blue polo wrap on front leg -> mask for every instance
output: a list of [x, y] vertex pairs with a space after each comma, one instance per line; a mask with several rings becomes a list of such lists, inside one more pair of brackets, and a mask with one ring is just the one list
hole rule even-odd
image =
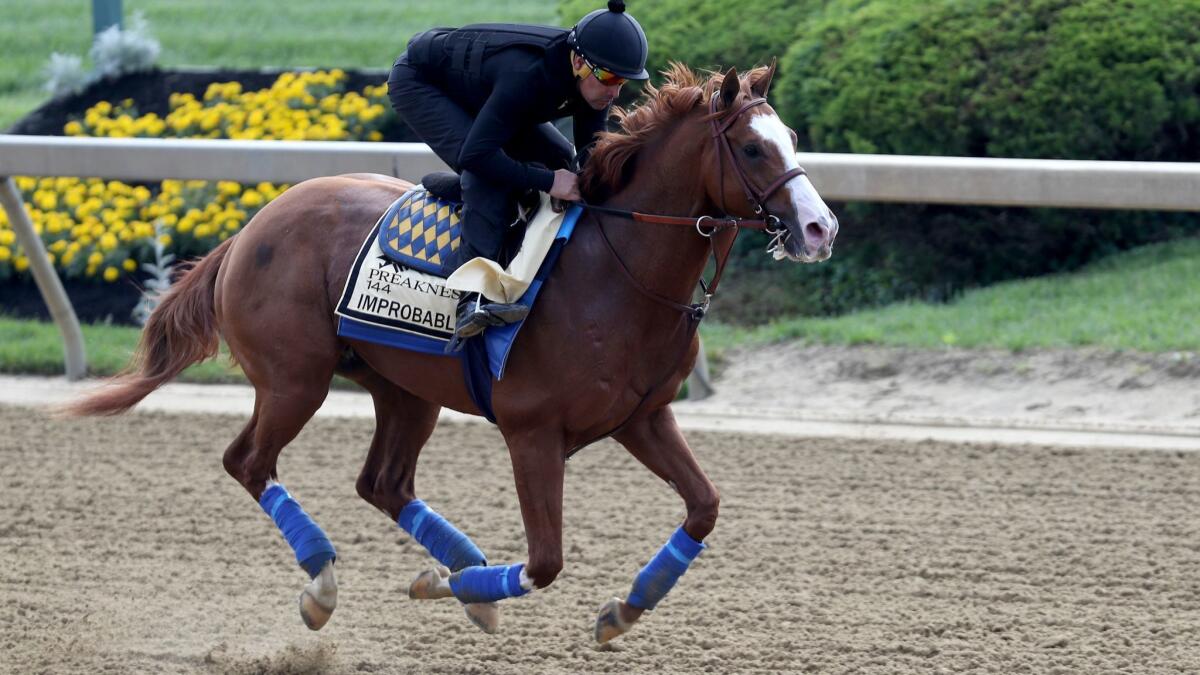
[[295, 553], [298, 563], [313, 579], [317, 576], [326, 562], [336, 558], [336, 552], [332, 543], [323, 531], [300, 506], [281, 484], [273, 483], [262, 493], [259, 503], [276, 524]]
[[399, 526], [407, 532], [419, 543], [427, 549], [434, 558], [454, 572], [473, 566], [486, 566], [487, 562], [482, 552], [468, 536], [458, 530], [443, 517], [427, 506], [423, 501], [414, 499], [401, 510], [398, 519]]
[[520, 576], [525, 564], [487, 567], [470, 567], [451, 575], [449, 581], [452, 591], [457, 599], [464, 603], [481, 603], [494, 602], [507, 598], [518, 597], [530, 592], [520, 584]]
[[703, 543], [694, 540], [680, 527], [675, 531], [670, 539], [639, 573], [626, 602], [636, 608], [651, 610], [662, 600], [705, 547]]

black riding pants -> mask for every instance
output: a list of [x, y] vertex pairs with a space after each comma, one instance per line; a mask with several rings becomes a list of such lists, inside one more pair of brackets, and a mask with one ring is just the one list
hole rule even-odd
[[[471, 171], [462, 171], [457, 161], [475, 118], [408, 62], [406, 55], [401, 55], [394, 64], [388, 83], [389, 99], [402, 120], [450, 167], [461, 174], [464, 204], [462, 219], [464, 246], [460, 248], [460, 262], [480, 255], [496, 261], [501, 253], [507, 228], [515, 220], [515, 196], [509, 187], [496, 184]], [[503, 149], [511, 158], [525, 162], [537, 162], [553, 170], [569, 167], [574, 155], [573, 146], [549, 123], [540, 123], [518, 131]]]

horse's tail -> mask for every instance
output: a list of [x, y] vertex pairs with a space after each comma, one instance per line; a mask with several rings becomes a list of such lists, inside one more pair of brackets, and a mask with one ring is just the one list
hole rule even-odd
[[214, 301], [215, 282], [219, 269], [232, 244], [232, 237], [194, 264], [176, 281], [151, 314], [144, 328], [137, 348], [126, 370], [110, 380], [106, 386], [64, 406], [61, 411], [68, 415], [114, 415], [127, 411], [153, 391], [173, 378], [190, 365], [218, 355], [219, 338]]

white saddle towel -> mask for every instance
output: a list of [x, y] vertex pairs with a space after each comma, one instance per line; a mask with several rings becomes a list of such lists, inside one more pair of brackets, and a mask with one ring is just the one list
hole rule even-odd
[[446, 286], [459, 291], [480, 293], [490, 301], [502, 303], [515, 303], [520, 299], [534, 279], [559, 230], [564, 214], [555, 212], [551, 207], [549, 194], [542, 193], [540, 206], [532, 222], [528, 224], [520, 249], [507, 268], [503, 268], [496, 262], [480, 257], [469, 260], [457, 269], [445, 282]]

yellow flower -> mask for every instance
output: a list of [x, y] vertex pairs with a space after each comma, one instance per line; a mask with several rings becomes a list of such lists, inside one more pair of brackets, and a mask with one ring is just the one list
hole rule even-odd
[[122, 266], [125, 271], [129, 272], [133, 272], [137, 269], [137, 265], [136, 261], [130, 258], [128, 258], [123, 261]]
[[0, 245], [7, 246], [11, 246], [15, 241], [15, 233], [10, 230], [0, 230]]
[[170, 246], [172, 242], [172, 237], [168, 234], [164, 234], [159, 237], [159, 241], [165, 246]]
[[246, 191], [241, 197], [240, 201], [244, 206], [252, 208], [260, 206], [265, 202], [265, 200], [262, 194], [256, 190], [251, 189]]
[[100, 237], [99, 244], [102, 251], [111, 251], [118, 245], [118, 241], [117, 237], [110, 233], [105, 233]]
[[9, 260], [12, 256], [10, 249], [5, 246], [0, 246], [0, 262], [4, 262]]
[[17, 256], [14, 261], [14, 269], [18, 272], [22, 272], [26, 271], [29, 267], [29, 259], [25, 256]]
[[103, 273], [103, 277], [105, 281], [110, 283], [115, 281], [119, 278], [120, 274], [119, 270], [115, 267], [109, 266], [105, 268]]
[[103, 256], [99, 251], [94, 251], [87, 257], [87, 263], [91, 266], [98, 266], [103, 260]]
[[66, 124], [64, 128], [64, 134], [71, 136], [84, 136], [84, 131], [83, 126], [77, 121], [71, 121]]

